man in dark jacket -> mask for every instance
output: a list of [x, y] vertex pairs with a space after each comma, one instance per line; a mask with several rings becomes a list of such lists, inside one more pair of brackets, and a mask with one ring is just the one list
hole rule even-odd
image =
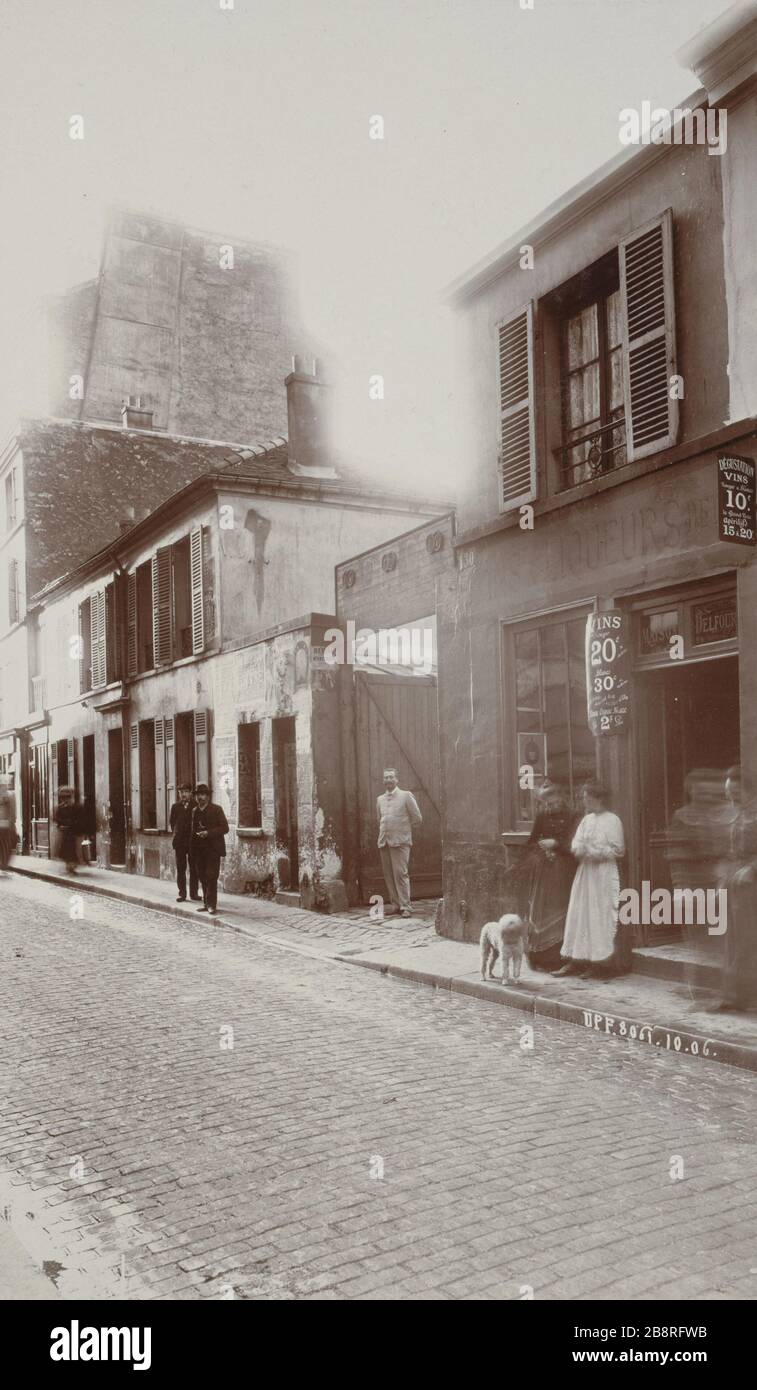
[[192, 796], [192, 784], [186, 783], [179, 787], [179, 801], [171, 805], [169, 825], [173, 833], [172, 845], [175, 853], [178, 894], [177, 902], [186, 901], [186, 869], [189, 864], [189, 894], [192, 901], [200, 901], [197, 870], [191, 843], [192, 831], [192, 815], [195, 805]]
[[217, 887], [221, 858], [225, 856], [225, 835], [229, 829], [226, 817], [221, 807], [210, 800], [210, 790], [206, 783], [200, 783], [195, 788], [196, 805], [192, 814], [192, 845], [196, 860], [197, 870], [203, 890], [204, 904], [197, 910], [215, 913], [217, 909]]

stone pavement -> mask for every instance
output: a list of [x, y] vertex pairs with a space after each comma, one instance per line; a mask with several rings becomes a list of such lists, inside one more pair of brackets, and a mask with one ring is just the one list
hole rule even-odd
[[81, 917], [70, 917], [70, 892], [16, 874], [0, 885], [0, 1210], [35, 1262], [51, 1271], [62, 1297], [306, 1299], [752, 1299], [757, 1291], [757, 1152], [754, 1117], [755, 1077], [732, 1067], [704, 1067], [700, 1060], [571, 1027], [446, 990], [404, 984], [326, 956], [299, 955], [266, 939], [89, 893]]
[[[479, 996], [493, 1002], [587, 1027], [596, 1033], [617, 1032], [626, 1026], [635, 1039], [641, 1027], [643, 1044], [694, 1052], [702, 1061], [727, 1062], [757, 1071], [757, 1015], [707, 1014], [706, 1007], [716, 996], [706, 990], [670, 980], [635, 973], [620, 979], [600, 983], [572, 978], [557, 980], [524, 966], [518, 991], [480, 982], [479, 946], [438, 938], [434, 929], [436, 901], [426, 900], [413, 905], [417, 915], [408, 920], [388, 915], [383, 922], [371, 922], [367, 910], [355, 909], [340, 917], [320, 914], [248, 896], [219, 894], [218, 924], [303, 955], [341, 957], [414, 982]], [[176, 904], [174, 883], [89, 866], [70, 878], [55, 862], [28, 856], [15, 856], [11, 866], [15, 871], [64, 886], [70, 893], [100, 893], [201, 923], [205, 914], [196, 914], [196, 904]]]
[[[389, 946], [414, 946], [433, 938], [436, 901], [425, 900], [413, 905], [417, 914], [408, 920], [387, 914], [382, 922], [370, 920], [368, 909], [355, 909], [340, 917], [285, 906], [258, 897], [219, 892], [217, 922], [240, 932], [269, 935], [273, 929], [280, 942], [304, 945], [318, 953], [329, 955]], [[176, 887], [173, 882], [89, 866], [82, 868], [74, 875], [68, 875], [57, 862], [33, 856], [16, 855], [11, 862], [12, 871], [60, 885], [73, 894], [94, 892], [176, 915], [195, 922], [202, 922], [205, 914], [197, 914], [198, 903], [176, 903]]]

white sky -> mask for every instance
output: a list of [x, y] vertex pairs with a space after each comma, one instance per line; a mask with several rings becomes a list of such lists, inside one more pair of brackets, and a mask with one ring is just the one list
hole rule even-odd
[[[18, 414], [46, 409], [36, 324], [43, 297], [97, 272], [105, 208], [116, 201], [217, 232], [286, 244], [299, 256], [302, 301], [308, 325], [340, 362], [339, 444], [371, 462], [378, 473], [448, 488], [465, 463], [465, 441], [455, 435], [450, 343], [455, 320], [438, 302], [443, 286], [618, 149], [618, 111], [644, 101], [671, 108], [698, 85], [672, 55], [698, 28], [728, 7], [723, 0], [534, 0], [534, 10], [521, 10], [519, 0], [234, 0], [234, 11], [221, 11], [218, 0], [2, 0], [0, 11], [2, 142], [0, 149], [0, 295], [4, 325], [0, 385], [0, 424], [4, 434]], [[367, 380], [374, 371], [385, 376], [385, 401], [369, 401]], [[385, 141], [368, 139], [368, 119], [375, 113], [385, 118]], [[69, 116], [84, 115], [85, 140], [69, 140]]]

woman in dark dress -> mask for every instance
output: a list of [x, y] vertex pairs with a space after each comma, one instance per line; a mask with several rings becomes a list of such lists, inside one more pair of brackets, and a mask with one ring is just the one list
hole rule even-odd
[[550, 971], [561, 964], [560, 952], [566, 915], [576, 864], [571, 849], [577, 818], [570, 808], [561, 787], [548, 782], [539, 790], [540, 805], [529, 840], [529, 846], [532, 865], [528, 898], [528, 914], [530, 921], [527, 944], [527, 956], [532, 969]]

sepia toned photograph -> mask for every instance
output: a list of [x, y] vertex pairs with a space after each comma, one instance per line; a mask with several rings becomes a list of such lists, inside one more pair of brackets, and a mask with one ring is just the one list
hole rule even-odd
[[[198, 1304], [198, 1325], [235, 1338], [240, 1320], [208, 1310], [220, 1302], [550, 1302], [554, 1362], [711, 1363], [724, 1307], [757, 1298], [757, 0], [40, 0], [3, 0], [0, 451], [0, 1291], [8, 1321], [26, 1311], [39, 1366], [98, 1361], [166, 1374], [173, 1304]], [[528, 1310], [508, 1313], [508, 1331], [536, 1330]]]

